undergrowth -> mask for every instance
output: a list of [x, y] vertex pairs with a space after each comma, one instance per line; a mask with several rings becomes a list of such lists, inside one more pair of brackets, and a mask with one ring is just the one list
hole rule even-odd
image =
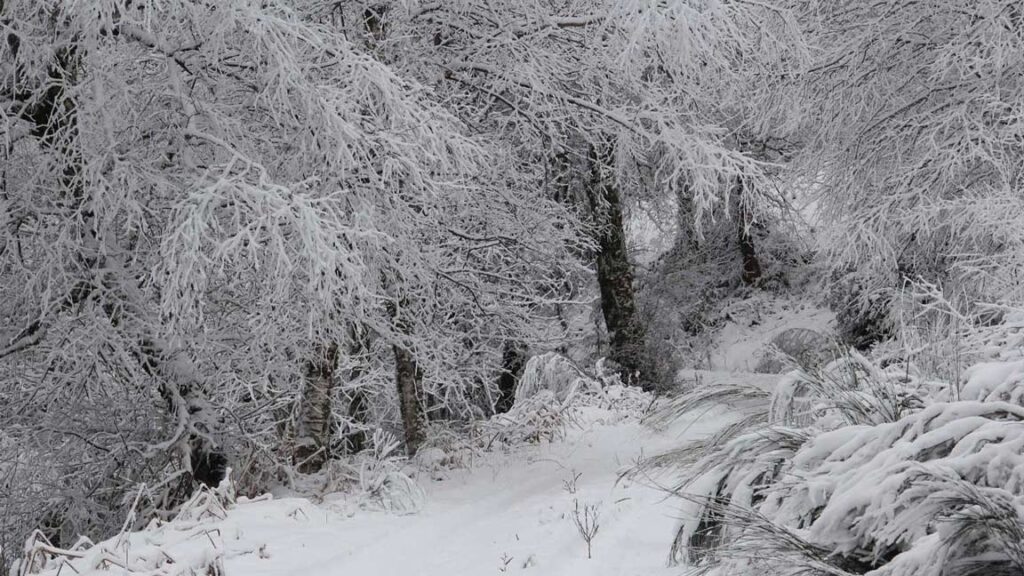
[[671, 559], [699, 573], [719, 576], [754, 573], [776, 576], [807, 575], [942, 576], [1024, 574], [1024, 394], [1024, 363], [1018, 361], [989, 362], [965, 370], [961, 382], [931, 380], [909, 363], [892, 362], [884, 368], [855, 352], [818, 369], [798, 369], [784, 376], [773, 392], [739, 385], [704, 387], [665, 404], [651, 421], [662, 423], [724, 402], [736, 408], [737, 416], [716, 434], [646, 461], [639, 470], [652, 476], [666, 474], [676, 480], [664, 487], [682, 501], [682, 519], [672, 545]]

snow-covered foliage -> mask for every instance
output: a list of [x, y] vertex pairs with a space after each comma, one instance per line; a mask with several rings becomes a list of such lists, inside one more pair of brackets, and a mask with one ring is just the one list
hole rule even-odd
[[[310, 490], [320, 497], [336, 493], [342, 494], [351, 505], [366, 508], [377, 508], [396, 513], [412, 513], [419, 509], [423, 500], [423, 490], [406, 471], [408, 459], [401, 451], [401, 442], [392, 434], [379, 429], [371, 436], [368, 447], [348, 458], [331, 461], [319, 475], [311, 477], [306, 483], [316, 486]], [[422, 454], [417, 454], [417, 462], [423, 463]]]
[[567, 426], [575, 425], [581, 409], [594, 407], [637, 418], [652, 406], [653, 394], [622, 385], [617, 374], [604, 372], [604, 359], [599, 360], [595, 376], [588, 374], [566, 357], [551, 352], [530, 358], [524, 371], [513, 407], [508, 413], [495, 415], [487, 422], [480, 424], [480, 431], [488, 447], [496, 443], [512, 446], [526, 442], [550, 441], [564, 437]]
[[83, 537], [67, 549], [55, 546], [38, 530], [27, 540], [22, 558], [11, 567], [11, 576], [45, 575], [49, 576], [70, 572], [81, 574], [107, 574], [111, 573], [162, 576], [201, 574], [223, 575], [224, 541], [227, 536], [217, 525], [227, 516], [227, 510], [237, 502], [232, 484], [226, 480], [215, 489], [204, 488], [196, 492], [180, 509], [177, 515], [168, 521], [155, 520], [149, 523], [144, 531], [134, 532], [128, 531], [136, 517], [134, 507], [118, 535], [96, 545]]
[[[126, 572], [223, 571], [209, 523], [232, 497], [216, 488], [230, 467], [237, 492], [249, 496], [271, 489], [347, 493], [357, 505], [399, 513], [422, 508], [417, 474], [440, 475], [487, 453], [551, 446], [593, 423], [644, 416], [654, 400], [645, 390], [676, 391], [681, 358], [696, 367], [775, 371], [799, 363], [773, 390], [740, 385], [759, 377], [738, 377], [670, 399], [648, 422], [665, 426], [672, 411], [735, 403], [740, 418], [706, 441], [651, 461], [684, 466], [691, 516], [677, 539], [679, 558], [727, 570], [748, 566], [833, 573], [934, 574], [1006, 571], [1020, 564], [1020, 433], [1024, 387], [1021, 194], [1024, 40], [1020, 0], [676, 0], [373, 0], [0, 0], [0, 567], [30, 527], [39, 527], [19, 571], [61, 571], [71, 557], [86, 571], [114, 567]], [[862, 351], [838, 358], [809, 326], [820, 323], [816, 309], [798, 327], [773, 323], [761, 297], [807, 286], [828, 288], [840, 336]], [[206, 530], [215, 555], [175, 557], [121, 546], [132, 530], [147, 523], [176, 550]], [[663, 258], [638, 261], [628, 243], [631, 218], [662, 232]], [[113, 545], [68, 544], [80, 533], [116, 537]], [[726, 341], [737, 345], [718, 358], [709, 349]]]
[[761, 351], [760, 360], [754, 371], [762, 373], [776, 373], [783, 372], [782, 367], [795, 365], [815, 369], [819, 368], [833, 359], [837, 355], [838, 347], [836, 343], [830, 342], [826, 336], [817, 331], [806, 328], [790, 328], [781, 331], [775, 335], [765, 348]]
[[[478, 417], [491, 411], [505, 343], [559, 338], [551, 302], [571, 303], [567, 295], [581, 270], [576, 254], [589, 247], [571, 210], [538, 192], [531, 169], [522, 168], [506, 144], [478, 137], [426, 87], [379, 60], [366, 47], [351, 41], [318, 2], [145, 2], [117, 0], [94, 2], [0, 1], [0, 132], [3, 136], [0, 240], [0, 416], [5, 435], [0, 499], [12, 505], [0, 515], [0, 546], [8, 547], [27, 526], [44, 525], [52, 538], [115, 530], [138, 482], [147, 484], [142, 515], [172, 514], [198, 483], [215, 483], [230, 460], [246, 493], [289, 479], [294, 457], [307, 449], [330, 452], [335, 422], [359, 420], [366, 433], [395, 419], [394, 378], [398, 351], [412, 362], [422, 403], [456, 417]], [[334, 387], [342, 372], [356, 385]]]
[[1021, 298], [1016, 273], [1022, 252], [1021, 228], [1019, 119], [1024, 108], [1020, 71], [1024, 65], [1024, 37], [1020, 30], [1020, 7], [1015, 0], [980, 0], [966, 9], [959, 0], [884, 0], [880, 2], [791, 0], [779, 4], [792, 9], [814, 51], [813, 62], [790, 82], [780, 82], [778, 96], [803, 108], [794, 118], [807, 144], [797, 158], [803, 184], [822, 188], [821, 207], [829, 263], [840, 276], [856, 278], [855, 305], [873, 319], [872, 301], [881, 301], [884, 320], [898, 304], [899, 294], [919, 282], [932, 285], [974, 317], [979, 303], [1016, 303]]
[[[804, 49], [793, 22], [774, 8], [756, 3], [730, 4], [715, 2], [650, 3], [631, 0], [587, 0], [568, 4], [516, 0], [492, 4], [459, 0], [450, 2], [380, 2], [376, 9], [397, 39], [383, 46], [398, 67], [411, 67], [426, 83], [448, 80], [440, 88], [466, 116], [505, 135], [513, 142], [528, 145], [532, 156], [545, 164], [560, 156], [563, 168], [579, 166], [588, 146], [613, 148], [607, 167], [628, 192], [658, 203], [677, 196], [693, 206], [698, 223], [703, 215], [728, 211], [728, 190], [736, 177], [765, 182], [766, 166], [737, 145], [745, 135], [760, 135], [780, 120], [760, 79], [761, 75], [781, 74], [803, 61]], [[745, 202], [762, 208], [773, 188], [755, 185]], [[551, 167], [555, 181], [570, 196], [579, 193], [577, 184], [560, 183], [556, 165]], [[644, 194], [652, 190], [665, 190], [668, 194]], [[581, 198], [583, 206], [594, 200]]]
[[557, 401], [566, 402], [577, 393], [593, 387], [596, 383], [594, 379], [583, 373], [581, 369], [564, 356], [553, 352], [543, 354], [533, 357], [527, 362], [517, 388], [515, 400], [516, 404], [522, 404], [528, 402], [530, 398], [544, 391], [548, 391]]
[[[686, 502], [682, 523], [672, 553], [675, 560], [701, 566], [712, 574], [736, 574], [755, 569], [768, 574], [851, 574], [894, 575], [1009, 574], [1021, 571], [1020, 537], [1024, 532], [1024, 405], [1020, 404], [1020, 365], [1007, 362], [978, 365], [966, 371], [964, 386], [921, 379], [912, 366], [892, 366], [882, 369], [855, 353], [818, 371], [795, 371], [784, 377], [771, 396], [771, 404], [746, 402], [747, 416], [707, 440], [654, 459], [650, 465], [678, 467], [683, 479], [670, 489]], [[721, 389], [688, 396], [668, 408], [675, 413], [743, 393]], [[766, 392], [746, 392], [748, 399], [764, 398]]]

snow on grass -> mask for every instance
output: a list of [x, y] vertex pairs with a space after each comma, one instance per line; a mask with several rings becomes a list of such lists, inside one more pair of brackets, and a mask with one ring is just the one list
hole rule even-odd
[[[641, 424], [637, 415], [595, 406], [578, 406], [565, 436], [556, 441], [487, 452], [469, 468], [422, 470], [417, 479], [425, 494], [420, 511], [404, 515], [362, 508], [343, 494], [331, 495], [318, 504], [302, 497], [233, 499], [227, 491], [201, 493], [179, 519], [65, 554], [47, 554], [46, 545], [40, 543], [36, 559], [50, 558], [44, 566], [24, 565], [22, 570], [45, 574], [219, 574], [257, 576], [310, 575], [372, 575], [469, 576], [521, 572], [550, 576], [603, 575], [614, 576], [677, 574], [666, 565], [679, 510], [657, 488], [619, 476], [642, 457], [669, 449], [685, 438], [710, 433], [714, 418], [703, 423], [683, 421], [657, 431]], [[592, 560], [572, 516], [576, 507], [595, 510], [599, 527], [592, 542]]]
[[[769, 413], [741, 420], [741, 426], [695, 446], [678, 449], [652, 461], [679, 470], [678, 491], [685, 515], [673, 553], [678, 560], [716, 576], [814, 574], [892, 576], [989, 576], [1024, 573], [1024, 411], [1019, 363], [985, 363], [968, 369], [958, 399], [950, 400], [952, 384], [923, 380], [912, 366], [876, 366], [853, 352], [819, 371], [790, 373], [776, 388]], [[726, 398], [757, 398], [766, 392], [726, 382], [715, 389], [700, 388], [666, 405], [675, 412]]]
[[760, 355], [775, 336], [790, 328], [803, 328], [827, 335], [834, 333], [835, 315], [831, 311], [800, 300], [774, 296], [766, 293], [758, 293], [749, 298], [736, 301], [721, 313], [728, 320], [718, 332], [708, 354], [706, 369], [716, 371], [739, 372], [753, 372], [760, 359]]

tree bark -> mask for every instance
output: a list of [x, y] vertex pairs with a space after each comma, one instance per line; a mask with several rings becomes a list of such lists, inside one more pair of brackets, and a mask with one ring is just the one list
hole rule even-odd
[[300, 472], [311, 473], [319, 471], [330, 457], [330, 444], [332, 433], [332, 396], [334, 385], [334, 374], [338, 356], [338, 345], [332, 342], [324, 346], [317, 346], [313, 357], [306, 362], [305, 383], [302, 399], [296, 446], [293, 457]]
[[[365, 395], [361, 389], [356, 389], [349, 395], [348, 410], [349, 415], [358, 425], [365, 425], [369, 420], [369, 406]], [[350, 453], [357, 453], [367, 448], [368, 439], [364, 428], [358, 428], [354, 430], [350, 429], [344, 434], [345, 449]]]
[[509, 341], [504, 344], [502, 363], [502, 369], [498, 381], [498, 396], [494, 408], [495, 413], [504, 413], [509, 411], [514, 403], [517, 385], [526, 363], [526, 352], [523, 346], [517, 343]]
[[422, 374], [418, 367], [414, 357], [408, 350], [397, 343], [393, 347], [396, 369], [396, 381], [400, 408], [407, 452], [409, 456], [414, 455], [424, 440], [424, 434], [425, 416], [423, 412], [421, 401]]
[[762, 277], [762, 268], [756, 254], [755, 243], [748, 225], [750, 219], [743, 200], [746, 184], [743, 178], [738, 178], [736, 186], [738, 233], [738, 243], [742, 262], [741, 281], [747, 285], [753, 285]]
[[[396, 375], [395, 379], [407, 453], [410, 456], [414, 455], [424, 440], [426, 417], [424, 406], [425, 397], [422, 388], [422, 374], [412, 350], [404, 342], [392, 342], [392, 348], [395, 360]], [[398, 332], [407, 336], [412, 335], [412, 329], [406, 317], [406, 302], [403, 298], [399, 303], [389, 303], [386, 308]]]
[[592, 145], [589, 153], [590, 169], [590, 180], [588, 184], [588, 192], [597, 226], [597, 241], [599, 251], [596, 258], [597, 278], [600, 290], [602, 311], [609, 336], [609, 359], [621, 366], [623, 381], [628, 384], [641, 386], [645, 389], [651, 389], [654, 383], [650, 380], [650, 367], [648, 362], [644, 328], [638, 315], [633, 285], [633, 272], [628, 257], [620, 193], [614, 181], [604, 173], [604, 167], [611, 156], [610, 150], [600, 151]]
[[[345, 391], [347, 401], [348, 415], [351, 421], [355, 422], [355, 426], [349, 426], [341, 431], [344, 449], [348, 453], [357, 453], [365, 449], [368, 445], [368, 440], [366, 428], [370, 418], [370, 407], [366, 396], [362, 388], [356, 387]], [[350, 358], [359, 359], [368, 353], [371, 345], [367, 331], [355, 324], [349, 326], [349, 338], [348, 354]], [[348, 382], [356, 382], [365, 374], [365, 369], [361, 363], [355, 366], [344, 376]]]

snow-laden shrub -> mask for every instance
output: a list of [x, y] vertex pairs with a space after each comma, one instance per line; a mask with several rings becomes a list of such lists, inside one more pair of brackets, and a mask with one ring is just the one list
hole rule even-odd
[[550, 352], [529, 358], [527, 362], [515, 393], [515, 400], [511, 409], [506, 413], [497, 415], [483, 426], [491, 437], [487, 444], [491, 445], [496, 441], [502, 444], [511, 445], [555, 440], [563, 437], [566, 426], [572, 422], [573, 414], [571, 408], [582, 390], [600, 391], [600, 383], [589, 376], [568, 358], [554, 352]]
[[479, 425], [484, 429], [484, 435], [490, 435], [485, 447], [490, 447], [496, 443], [513, 446], [528, 443], [547, 442], [563, 438], [566, 428], [572, 421], [573, 416], [569, 401], [559, 401], [552, 390], [540, 390], [535, 394], [515, 403], [509, 412], [496, 415], [490, 420]]
[[10, 571], [11, 576], [78, 574], [101, 574], [105, 573], [162, 576], [205, 574], [215, 576], [224, 574], [224, 536], [216, 525], [227, 516], [227, 511], [236, 501], [235, 489], [230, 480], [226, 479], [216, 488], [201, 487], [182, 505], [174, 518], [166, 522], [154, 518], [142, 532], [129, 533], [129, 529], [136, 522], [136, 509], [141, 499], [141, 490], [119, 533], [109, 540], [96, 544], [84, 537], [65, 549], [55, 545], [38, 529], [26, 541], [22, 557], [15, 561]]
[[515, 393], [515, 404], [527, 402], [531, 398], [544, 391], [550, 392], [555, 399], [561, 402], [565, 402], [580, 388], [590, 386], [593, 380], [584, 373], [576, 364], [566, 357], [554, 352], [549, 352], [529, 358], [527, 362]]
[[848, 355], [821, 367], [803, 366], [783, 376], [778, 383], [770, 404], [771, 421], [793, 426], [802, 426], [812, 423], [818, 428], [832, 428], [844, 424], [870, 424], [897, 420], [908, 411], [923, 404], [922, 396], [932, 395], [940, 386], [922, 379], [912, 365], [893, 365], [883, 370], [855, 351], [850, 351]]
[[423, 498], [422, 489], [401, 469], [405, 459], [398, 450], [401, 444], [393, 435], [377, 430], [373, 436], [370, 449], [362, 452], [356, 456], [358, 471], [359, 488], [362, 492], [374, 498], [387, 510], [401, 512], [413, 512], [421, 506]]
[[782, 373], [786, 367], [794, 365], [817, 368], [834, 359], [838, 355], [836, 348], [825, 335], [814, 330], [796, 327], [783, 330], [775, 335], [760, 355], [760, 360], [754, 370], [758, 373]]
[[545, 442], [563, 438], [567, 426], [574, 424], [580, 408], [593, 407], [639, 417], [653, 404], [653, 395], [638, 388], [623, 385], [616, 371], [606, 366], [604, 359], [598, 360], [594, 376], [589, 375], [570, 360], [556, 353], [546, 353], [532, 358], [528, 361], [517, 390], [515, 403], [507, 413], [495, 415], [488, 421], [477, 424], [479, 438], [484, 439], [483, 448], [489, 448], [497, 444], [512, 446], [525, 443]]
[[[924, 381], [911, 366], [880, 368], [855, 354], [817, 372], [799, 371], [787, 375], [771, 395], [771, 403], [757, 407], [752, 401], [736, 423], [708, 439], [653, 460], [650, 465], [677, 466], [682, 478], [671, 490], [684, 500], [683, 518], [672, 551], [674, 560], [698, 566], [711, 575], [740, 574], [755, 569], [766, 575], [814, 574], [892, 576], [946, 576], [1024, 573], [1024, 413], [1021, 363], [993, 363], [968, 369], [959, 399], [950, 399], [951, 386]], [[702, 391], [668, 407], [676, 413], [728, 397], [758, 399], [734, 386], [731, 390]]]
[[1018, 360], [1024, 358], [1024, 311], [1016, 310], [1007, 311], [998, 309], [990, 310], [990, 316], [999, 316], [1001, 321], [997, 322], [990, 322], [976, 329], [964, 338], [964, 345], [971, 350], [977, 350], [982, 360]]
[[417, 511], [422, 506], [424, 495], [422, 489], [405, 471], [407, 459], [400, 449], [401, 443], [393, 434], [377, 428], [371, 438], [368, 448], [347, 458], [331, 461], [324, 474], [324, 483], [320, 490], [321, 494], [343, 492], [357, 503], [399, 513], [409, 513]]

